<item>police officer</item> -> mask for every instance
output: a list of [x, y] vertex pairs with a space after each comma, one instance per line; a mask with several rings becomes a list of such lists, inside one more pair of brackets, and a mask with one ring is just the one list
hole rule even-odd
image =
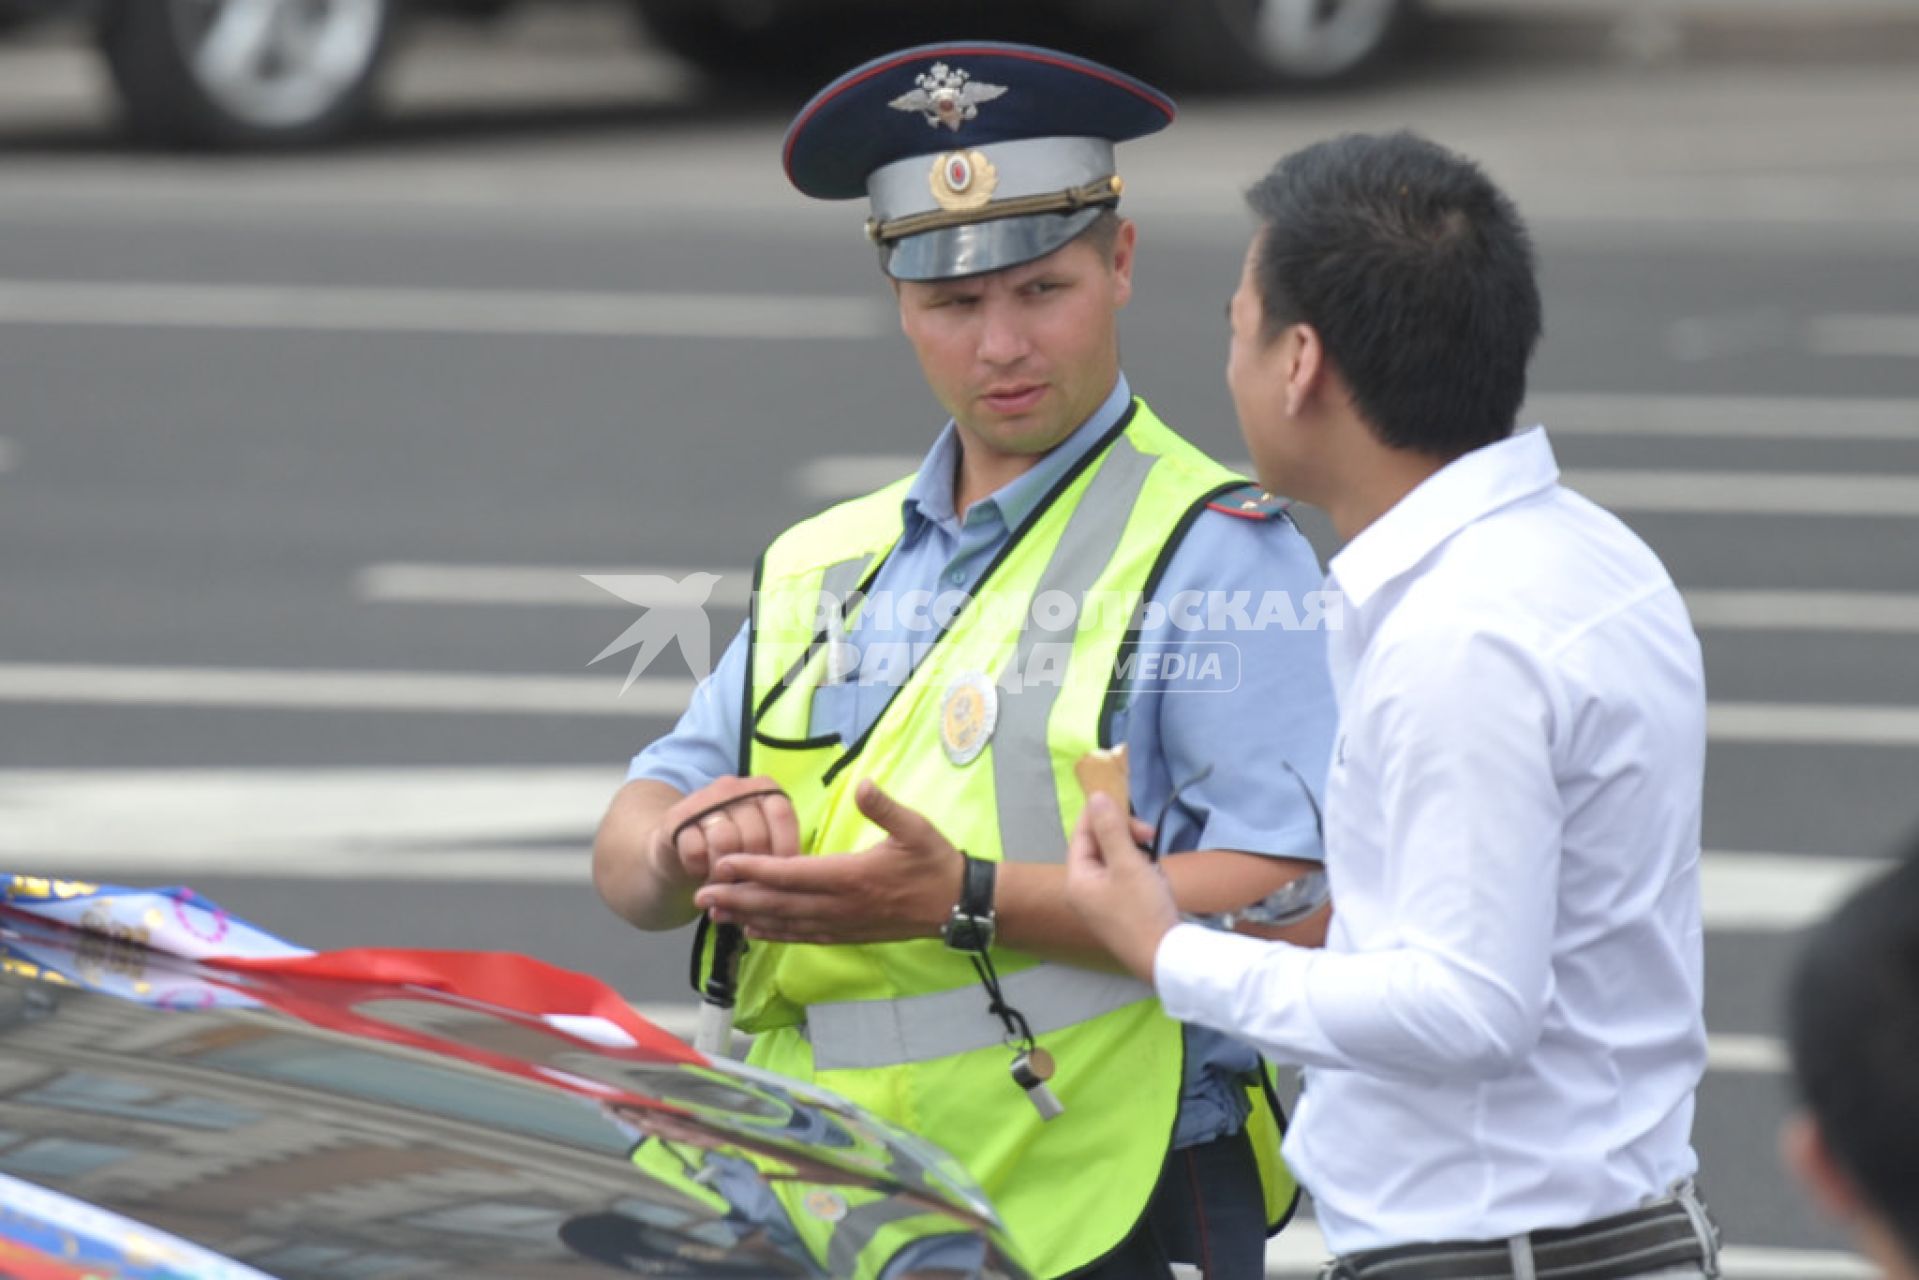
[[[1240, 912], [1318, 872], [1314, 799], [1326, 767], [1334, 712], [1313, 601], [1316, 558], [1277, 503], [1188, 444], [1134, 396], [1119, 367], [1116, 321], [1132, 292], [1137, 229], [1120, 215], [1114, 144], [1165, 128], [1174, 106], [1153, 88], [1099, 64], [1033, 46], [971, 43], [909, 49], [849, 71], [802, 108], [783, 144], [786, 175], [808, 196], [871, 200], [868, 227], [930, 389], [950, 418], [915, 474], [793, 527], [760, 560], [753, 615], [672, 733], [639, 753], [595, 840], [595, 881], [606, 902], [639, 928], [674, 928], [708, 912], [702, 964], [729, 979], [737, 930], [749, 939], [736, 973], [740, 1027], [757, 1033], [750, 1061], [830, 1088], [951, 1150], [988, 1191], [1039, 1275], [1165, 1276], [1169, 1259], [1193, 1261], [1215, 1278], [1262, 1275], [1263, 1240], [1290, 1214], [1295, 1192], [1276, 1155], [1279, 1118], [1257, 1056], [1222, 1037], [1172, 1022], [1142, 984], [1111, 971], [1061, 897], [1066, 841], [1084, 801], [1073, 767], [1088, 751], [1125, 745], [1139, 836], [1168, 852], [1167, 875], [1188, 912]], [[920, 1252], [913, 1265], [968, 1265]], [[1323, 917], [1292, 936], [1313, 942]]]

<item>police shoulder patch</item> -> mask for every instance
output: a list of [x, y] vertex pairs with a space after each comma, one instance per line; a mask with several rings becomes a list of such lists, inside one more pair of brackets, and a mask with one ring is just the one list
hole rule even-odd
[[1272, 521], [1286, 516], [1291, 506], [1291, 501], [1263, 490], [1257, 483], [1251, 483], [1223, 493], [1208, 503], [1208, 509], [1241, 518], [1258, 521]]

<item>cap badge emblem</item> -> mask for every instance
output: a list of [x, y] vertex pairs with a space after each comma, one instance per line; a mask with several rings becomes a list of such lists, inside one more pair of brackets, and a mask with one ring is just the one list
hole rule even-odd
[[978, 115], [979, 105], [997, 98], [1007, 92], [1006, 87], [972, 80], [968, 72], [937, 62], [925, 73], [916, 78], [917, 88], [892, 100], [889, 105], [895, 110], [920, 112], [930, 127], [944, 126], [953, 131]]
[[947, 152], [937, 156], [929, 175], [929, 185], [935, 202], [943, 209], [951, 211], [967, 211], [981, 208], [990, 202], [997, 185], [998, 176], [995, 168], [983, 152], [976, 150]]

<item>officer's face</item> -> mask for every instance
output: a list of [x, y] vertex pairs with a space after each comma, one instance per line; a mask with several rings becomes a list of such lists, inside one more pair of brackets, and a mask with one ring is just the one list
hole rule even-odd
[[897, 283], [902, 328], [917, 353], [930, 388], [955, 421], [967, 446], [1002, 455], [1038, 455], [1058, 445], [1098, 407], [1111, 391], [1118, 374], [1116, 315], [1130, 297], [1135, 227], [1122, 220], [1110, 251], [1082, 236], [1044, 258], [996, 273], [954, 281]]

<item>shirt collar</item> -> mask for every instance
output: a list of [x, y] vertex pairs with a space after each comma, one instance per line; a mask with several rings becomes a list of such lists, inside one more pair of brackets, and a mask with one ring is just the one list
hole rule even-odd
[[[1123, 372], [1108, 397], [1067, 439], [1043, 456], [1036, 465], [981, 501], [993, 504], [1006, 530], [1018, 529], [1058, 482], [1122, 418], [1133, 398]], [[902, 502], [906, 539], [915, 538], [925, 522], [957, 528], [958, 518], [953, 502], [960, 447], [956, 426], [949, 420], [925, 457]]]
[[1552, 487], [1560, 473], [1544, 428], [1536, 427], [1466, 453], [1427, 478], [1349, 542], [1330, 562], [1331, 573], [1349, 604], [1361, 608], [1386, 585], [1407, 572], [1462, 529], [1502, 507]]

